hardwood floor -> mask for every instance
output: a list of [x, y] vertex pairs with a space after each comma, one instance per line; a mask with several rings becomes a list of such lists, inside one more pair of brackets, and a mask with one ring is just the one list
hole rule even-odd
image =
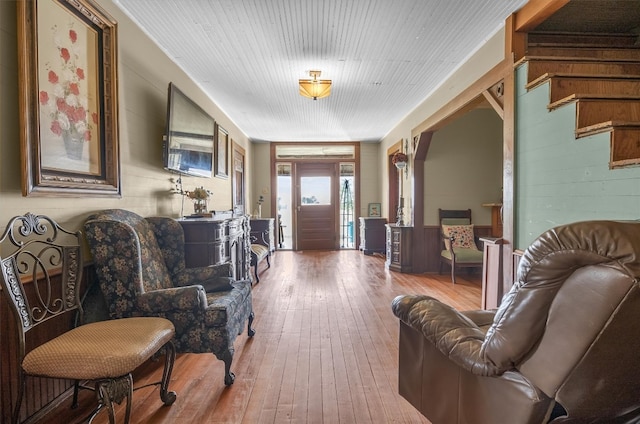
[[[232, 369], [236, 375], [235, 383], [229, 387], [223, 385], [223, 363], [210, 354], [180, 354], [174, 367], [170, 388], [178, 393], [177, 401], [170, 407], [163, 407], [155, 385], [134, 392], [131, 423], [429, 423], [397, 393], [398, 323], [390, 308], [391, 300], [398, 294], [420, 293], [434, 296], [459, 309], [479, 309], [481, 293], [480, 275], [461, 273], [456, 285], [451, 284], [449, 275], [412, 275], [385, 271], [382, 255], [366, 256], [358, 251], [310, 251], [302, 252], [280, 251], [273, 256], [271, 269], [261, 271], [261, 281], [253, 289], [256, 336], [249, 340], [245, 332], [236, 339]], [[43, 421], [49, 423], [77, 423], [92, 407], [94, 400], [92, 392], [83, 390], [80, 409], [71, 410], [67, 401]], [[159, 380], [162, 361], [150, 362], [134, 373], [134, 382], [138, 385]], [[107, 413], [101, 412], [93, 423], [108, 423]], [[122, 404], [118, 409], [118, 421], [122, 422], [124, 408]]]

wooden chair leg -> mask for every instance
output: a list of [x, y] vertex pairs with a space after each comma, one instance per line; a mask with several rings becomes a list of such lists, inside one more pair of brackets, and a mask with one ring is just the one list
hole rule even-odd
[[255, 329], [252, 328], [252, 324], [254, 320], [255, 316], [254, 312], [252, 311], [249, 316], [248, 321], [248, 325], [247, 332], [249, 337], [253, 337], [256, 333]]
[[256, 284], [260, 282], [258, 275], [258, 264], [254, 265], [254, 275], [256, 280]]

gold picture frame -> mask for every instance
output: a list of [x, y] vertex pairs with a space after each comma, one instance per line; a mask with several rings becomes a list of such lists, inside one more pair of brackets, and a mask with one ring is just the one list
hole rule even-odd
[[118, 145], [117, 47], [117, 23], [98, 6], [88, 0], [33, 0], [18, 2], [19, 114], [21, 129], [22, 177], [22, 191], [24, 196], [112, 197], [121, 197], [120, 172]]
[[214, 154], [215, 168], [215, 176], [221, 178], [228, 178], [228, 167], [229, 137], [228, 133], [224, 128], [217, 124], [216, 123], [215, 140], [215, 150]]

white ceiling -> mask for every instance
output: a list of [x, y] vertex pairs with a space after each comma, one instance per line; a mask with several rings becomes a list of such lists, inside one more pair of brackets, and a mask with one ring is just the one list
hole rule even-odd
[[[212, 99], [249, 139], [256, 141], [378, 141], [432, 93], [442, 81], [503, 26], [506, 18], [525, 4], [526, 0], [114, 0]], [[298, 95], [298, 79], [308, 77], [308, 70], [321, 69], [323, 79], [331, 79], [333, 83], [331, 96], [315, 101]]]

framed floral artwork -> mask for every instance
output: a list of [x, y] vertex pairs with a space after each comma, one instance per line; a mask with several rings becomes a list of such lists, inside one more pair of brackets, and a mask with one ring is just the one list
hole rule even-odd
[[22, 187], [24, 196], [74, 196], [121, 197], [118, 144], [117, 51], [116, 22], [100, 8], [89, 0], [34, 0], [18, 2], [19, 77], [22, 163]]
[[381, 204], [379, 203], [369, 203], [368, 206], [368, 216], [371, 217], [381, 217]]
[[229, 136], [227, 131], [216, 123], [215, 146], [214, 158], [215, 166], [215, 177], [228, 178], [228, 166]]

